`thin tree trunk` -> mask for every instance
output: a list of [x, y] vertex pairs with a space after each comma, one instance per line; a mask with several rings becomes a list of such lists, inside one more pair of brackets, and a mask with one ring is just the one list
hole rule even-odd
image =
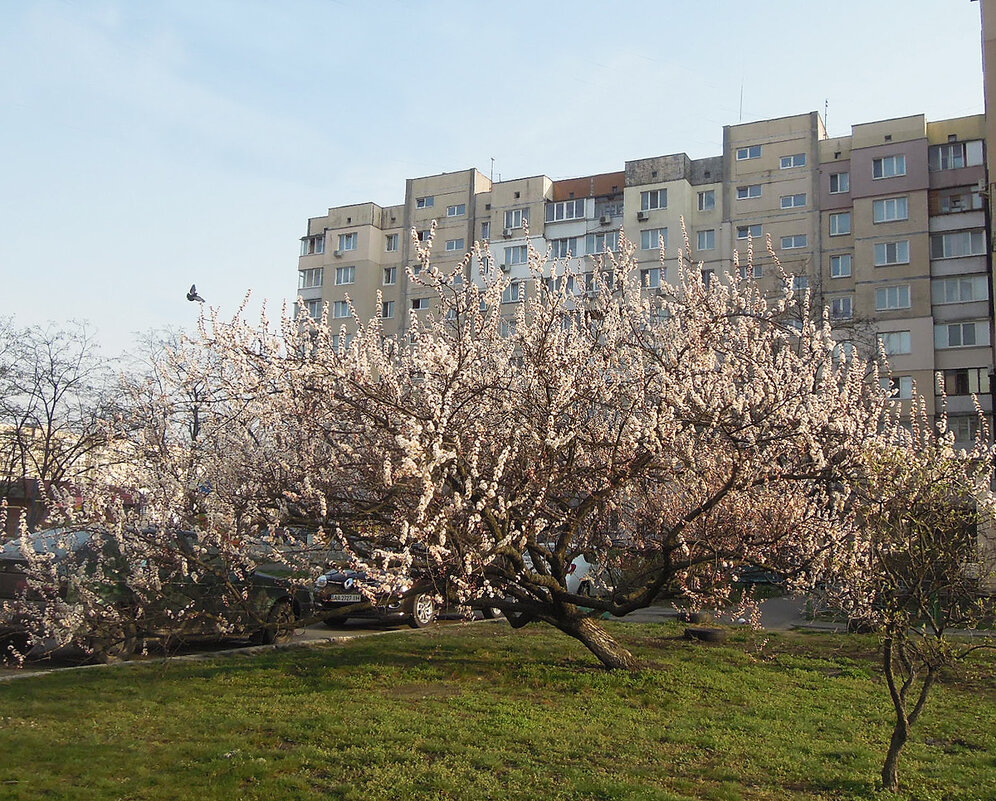
[[591, 618], [581, 618], [555, 623], [558, 629], [575, 638], [587, 647], [602, 663], [606, 668], [613, 669], [635, 671], [640, 669], [640, 665], [636, 658]]
[[900, 752], [908, 740], [909, 736], [909, 728], [897, 709], [897, 722], [894, 728], [886, 758], [883, 766], [881, 775], [883, 787], [887, 790], [894, 792], [899, 791], [898, 763]]
[[[909, 739], [912, 727], [918, 719], [924, 708], [931, 689], [936, 677], [936, 668], [929, 664], [912, 711], [908, 711], [907, 695], [917, 678], [917, 672], [912, 661], [904, 651], [905, 643], [901, 640], [897, 643], [892, 635], [885, 639], [883, 663], [886, 678], [895, 712], [896, 720], [881, 775], [883, 787], [891, 792], [899, 791], [898, 762], [901, 751]], [[897, 684], [893, 650], [898, 646], [905, 673], [901, 685]]]

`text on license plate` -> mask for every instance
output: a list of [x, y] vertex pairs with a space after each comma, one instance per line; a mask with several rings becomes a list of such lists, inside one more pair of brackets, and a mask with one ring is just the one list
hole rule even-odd
[[330, 601], [337, 602], [360, 602], [363, 597], [359, 594], [332, 594], [329, 598]]

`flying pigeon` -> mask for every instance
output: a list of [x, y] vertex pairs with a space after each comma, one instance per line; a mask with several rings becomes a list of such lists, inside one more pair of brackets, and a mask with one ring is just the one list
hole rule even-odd
[[189, 290], [186, 295], [187, 300], [192, 302], [197, 301], [203, 303], [205, 302], [203, 298], [197, 293], [196, 286], [195, 284], [192, 284]]

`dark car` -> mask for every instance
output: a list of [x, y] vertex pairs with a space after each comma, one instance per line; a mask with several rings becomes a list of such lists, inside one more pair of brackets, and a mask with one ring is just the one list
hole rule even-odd
[[427, 626], [436, 619], [438, 612], [435, 589], [427, 579], [417, 580], [392, 592], [369, 580], [365, 572], [334, 568], [317, 578], [314, 590], [315, 613], [329, 626], [341, 625], [349, 618], [367, 618], [388, 621], [403, 621], [416, 628]]
[[[122, 556], [116, 539], [96, 530], [55, 529], [29, 534], [26, 543], [16, 539], [0, 548], [0, 603], [4, 604], [0, 624], [0, 644], [22, 647], [39, 632], [33, 623], [46, 606], [56, 605], [69, 612], [78, 609], [85, 622], [75, 640], [102, 662], [130, 658], [141, 640], [245, 638], [261, 644], [288, 641], [298, 620], [312, 617], [311, 595], [307, 590], [294, 588], [285, 580], [262, 572], [231, 570], [216, 552], [195, 553], [196, 534], [189, 531], [157, 536], [165, 545], [163, 552], [190, 556], [196, 569], [177, 570], [178, 560], [144, 560], [138, 569], [146, 575], [143, 582]], [[30, 588], [25, 546], [51, 559], [53, 583], [46, 591]], [[81, 603], [80, 578], [85, 585], [90, 603]], [[151, 585], [147, 577], [156, 576]]]

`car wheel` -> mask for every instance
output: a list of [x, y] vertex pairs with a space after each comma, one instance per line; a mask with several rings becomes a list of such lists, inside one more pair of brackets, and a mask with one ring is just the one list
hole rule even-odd
[[91, 658], [94, 662], [106, 664], [128, 661], [136, 652], [138, 643], [134, 624], [125, 621], [108, 625], [106, 630], [97, 636], [91, 636], [86, 639], [84, 644], [86, 649], [91, 652]]
[[413, 597], [411, 605], [411, 612], [409, 618], [409, 625], [414, 628], [422, 628], [431, 624], [436, 619], [436, 603], [432, 596], [425, 593], [419, 593]]
[[266, 645], [284, 643], [290, 641], [293, 636], [295, 619], [292, 605], [289, 600], [281, 599], [274, 603], [269, 612], [265, 627], [260, 630], [254, 639], [260, 644]]
[[333, 627], [338, 627], [344, 625], [348, 617], [340, 616], [328, 616], [323, 619], [324, 626]]
[[495, 619], [502, 617], [502, 611], [495, 607], [485, 607], [481, 609], [484, 619], [490, 620]]

